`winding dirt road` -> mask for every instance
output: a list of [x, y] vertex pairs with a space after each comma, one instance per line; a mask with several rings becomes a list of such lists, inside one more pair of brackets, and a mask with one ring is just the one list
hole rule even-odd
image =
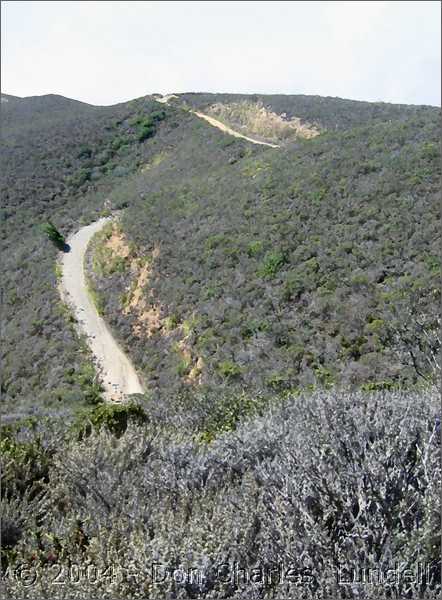
[[105, 390], [105, 399], [109, 401], [123, 401], [125, 397], [130, 394], [144, 393], [143, 387], [133, 365], [115, 340], [104, 321], [99, 315], [88, 291], [84, 269], [84, 259], [87, 246], [94, 234], [101, 230], [105, 224], [110, 221], [112, 217], [106, 217], [82, 228], [67, 240], [71, 251], [63, 253], [61, 258], [62, 274], [59, 289], [62, 299], [70, 305], [78, 322], [80, 332], [86, 334], [88, 344], [95, 358], [97, 368]]
[[[126, 396], [132, 394], [144, 394], [143, 387], [133, 365], [117, 343], [104, 321], [99, 315], [88, 290], [84, 269], [84, 258], [87, 247], [91, 239], [112, 217], [106, 217], [82, 228], [67, 240], [71, 251], [63, 253], [61, 258], [62, 276], [59, 286], [59, 292], [63, 300], [70, 305], [78, 322], [79, 331], [85, 334], [89, 346], [95, 358], [97, 369], [100, 376], [105, 390], [104, 394], [107, 401], [123, 401]], [[277, 148], [280, 146], [251, 138], [234, 130], [212, 117], [196, 111], [191, 111], [197, 116], [226, 133], [236, 137], [242, 138], [252, 143]], [[177, 96], [171, 95], [156, 99], [158, 102], [167, 104], [170, 99]]]
[[231, 135], [235, 137], [244, 139], [254, 144], [268, 146], [274, 148], [279, 148], [279, 145], [254, 139], [238, 132], [232, 129], [220, 121], [206, 114], [195, 111], [190, 111], [194, 114], [200, 118], [203, 119], [213, 126], [216, 127], [222, 131]]
[[[263, 145], [274, 148], [279, 148], [279, 145], [255, 139], [240, 133], [234, 130], [217, 119], [213, 117], [197, 111], [189, 111], [193, 114], [206, 121], [211, 125], [219, 129], [225, 133], [229, 134], [235, 137], [244, 139], [254, 144]], [[171, 99], [180, 97], [174, 94], [170, 94], [161, 98], [156, 98], [156, 101], [163, 104], [168, 104]]]

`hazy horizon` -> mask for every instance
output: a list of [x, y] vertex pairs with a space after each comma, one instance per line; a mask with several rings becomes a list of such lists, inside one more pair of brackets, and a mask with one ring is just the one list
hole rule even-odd
[[107, 106], [155, 93], [182, 93], [186, 92], [307, 95], [335, 97], [363, 101], [440, 106], [440, 2], [153, 2], [43, 2], [7, 1], [2, 3], [2, 93], [23, 97], [56, 94], [91, 104]]

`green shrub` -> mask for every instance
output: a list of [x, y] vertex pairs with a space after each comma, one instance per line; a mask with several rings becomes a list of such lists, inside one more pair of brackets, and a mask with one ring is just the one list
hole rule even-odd
[[152, 119], [154, 121], [161, 121], [165, 119], [166, 115], [166, 111], [164, 110], [160, 110], [158, 111], [154, 111], [150, 113], [150, 119]]
[[188, 375], [190, 369], [192, 364], [192, 362], [190, 358], [182, 358], [179, 362], [177, 366], [177, 374], [181, 377]]
[[247, 339], [254, 335], [258, 332], [265, 332], [270, 330], [271, 326], [268, 321], [255, 319], [250, 319], [252, 320], [246, 322], [241, 328], [241, 336]]
[[43, 232], [54, 245], [58, 248], [63, 248], [65, 245], [65, 239], [53, 224], [51, 221], [46, 221], [48, 222], [41, 224], [41, 228]]
[[103, 316], [105, 312], [106, 303], [104, 298], [93, 286], [91, 282], [88, 282], [88, 292], [97, 311], [100, 316]]
[[285, 255], [281, 252], [277, 251], [268, 252], [265, 256], [264, 261], [261, 267], [258, 271], [258, 275], [262, 277], [274, 277], [287, 261]]
[[383, 381], [375, 381], [367, 382], [361, 385], [361, 390], [365, 392], [373, 392], [386, 390], [389, 391], [393, 390], [398, 387], [396, 386], [393, 381], [389, 380]]
[[82, 158], [89, 158], [91, 157], [93, 153], [91, 148], [86, 145], [81, 145], [79, 151], [76, 156], [81, 159]]
[[43, 435], [36, 433], [38, 419], [30, 417], [8, 426], [2, 426], [0, 441], [0, 455], [2, 459], [2, 496], [19, 493], [23, 494], [32, 488], [34, 496], [41, 490], [43, 481], [47, 480], [51, 458], [55, 448], [46, 442]]
[[127, 137], [117, 136], [119, 137], [114, 138], [111, 144], [111, 149], [116, 152], [124, 146], [126, 146], [130, 143], [130, 139]]
[[153, 136], [155, 132], [155, 128], [151, 125], [143, 125], [139, 130], [137, 134], [137, 138], [139, 142], [142, 142], [149, 138]]
[[121, 256], [115, 256], [111, 261], [108, 266], [107, 272], [111, 275], [112, 274], [116, 272], [121, 273], [123, 273], [128, 267], [128, 262], [126, 258]]
[[422, 154], [423, 158], [428, 159], [435, 159], [439, 157], [440, 157], [440, 145], [435, 143], [429, 142], [425, 142], [422, 146]]
[[289, 273], [283, 285], [282, 297], [284, 301], [288, 301], [292, 299], [300, 296], [305, 289], [306, 283], [306, 278], [297, 273]]
[[156, 130], [155, 126], [155, 122], [162, 120], [163, 117], [160, 115], [164, 114], [161, 111], [150, 114], [152, 115], [146, 117], [137, 119], [135, 123], [138, 127], [137, 134], [137, 138], [139, 142], [141, 142], [153, 136]]
[[319, 262], [316, 256], [314, 256], [309, 259], [305, 261], [304, 266], [307, 270], [308, 271], [316, 273], [319, 269]]
[[254, 257], [260, 254], [263, 250], [263, 242], [259, 240], [255, 240], [257, 241], [250, 242], [247, 248], [247, 253], [249, 257]]
[[217, 367], [218, 371], [223, 377], [230, 378], [235, 378], [240, 376], [242, 372], [242, 369], [232, 361], [226, 360], [219, 363]]
[[118, 438], [125, 432], [130, 421], [140, 424], [147, 422], [147, 416], [142, 407], [137, 404], [133, 403], [115, 404], [117, 403], [103, 403], [92, 409], [80, 411], [74, 424], [72, 430], [77, 433], [80, 439], [89, 435], [93, 429], [98, 431], [104, 427]]
[[101, 403], [103, 399], [102, 400], [103, 386], [98, 382], [97, 373], [94, 364], [91, 362], [83, 362], [75, 375], [75, 379], [83, 392], [85, 401], [89, 404], [95, 405]]
[[335, 382], [335, 376], [331, 369], [325, 367], [321, 365], [317, 365], [313, 370], [318, 381], [319, 385], [325, 389], [329, 389]]
[[377, 333], [381, 332], [384, 328], [385, 327], [385, 323], [383, 319], [373, 319], [371, 322], [366, 325], [367, 332], [368, 331], [372, 333]]
[[265, 382], [268, 387], [275, 391], [279, 392], [286, 389], [290, 388], [292, 384], [292, 378], [290, 373], [282, 372], [274, 372], [267, 378]]
[[269, 403], [268, 399], [258, 396], [253, 396], [244, 392], [237, 392], [233, 391], [220, 397], [218, 402], [212, 408], [209, 416], [205, 421], [203, 427], [203, 431], [196, 436], [197, 440], [204, 443], [210, 443], [222, 434], [235, 430], [238, 424], [246, 419], [262, 412]]
[[75, 174], [67, 178], [67, 184], [73, 188], [76, 189], [80, 187], [89, 180], [91, 176], [92, 170], [88, 168], [80, 168]]

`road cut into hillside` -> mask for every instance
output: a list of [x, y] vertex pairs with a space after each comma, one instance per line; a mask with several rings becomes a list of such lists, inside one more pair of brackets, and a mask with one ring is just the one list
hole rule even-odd
[[[234, 130], [217, 119], [213, 117], [197, 111], [189, 111], [191, 112], [211, 125], [217, 128], [226, 133], [235, 137], [244, 139], [254, 144], [263, 145], [274, 148], [279, 148], [279, 145], [268, 142], [258, 140], [245, 135], [235, 130]], [[161, 98], [156, 98], [156, 101], [164, 104], [168, 104], [169, 100], [180, 97], [174, 94], [170, 94]]]
[[220, 121], [211, 116], [205, 114], [200, 112], [192, 111], [195, 115], [202, 119], [203, 119], [213, 126], [216, 127], [222, 131], [235, 137], [241, 138], [246, 140], [254, 144], [263, 145], [268, 146], [274, 148], [279, 148], [279, 145], [255, 139], [240, 133], [232, 129]]
[[103, 228], [112, 218], [106, 217], [82, 228], [67, 240], [69, 251], [62, 253], [61, 259], [62, 275], [59, 286], [59, 291], [62, 298], [71, 308], [77, 321], [79, 332], [85, 334], [89, 346], [93, 354], [98, 372], [104, 388], [104, 396], [107, 401], [122, 402], [129, 394], [144, 394], [144, 389], [134, 367], [113, 336], [105, 322], [99, 314], [88, 289], [87, 281], [84, 268], [84, 258], [89, 243], [93, 236]]

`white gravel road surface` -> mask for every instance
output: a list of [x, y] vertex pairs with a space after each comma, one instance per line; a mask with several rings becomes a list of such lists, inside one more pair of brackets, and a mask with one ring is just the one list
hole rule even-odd
[[84, 269], [84, 257], [89, 242], [95, 233], [101, 230], [106, 223], [110, 221], [112, 217], [106, 217], [82, 228], [67, 240], [70, 250], [63, 253], [61, 258], [62, 276], [59, 287], [62, 299], [70, 305], [78, 322], [79, 330], [86, 335], [89, 346], [95, 358], [96, 363], [105, 391], [106, 400], [113, 401], [123, 401], [126, 395], [145, 392], [134, 367], [115, 339], [104, 321], [98, 313], [88, 291]]

